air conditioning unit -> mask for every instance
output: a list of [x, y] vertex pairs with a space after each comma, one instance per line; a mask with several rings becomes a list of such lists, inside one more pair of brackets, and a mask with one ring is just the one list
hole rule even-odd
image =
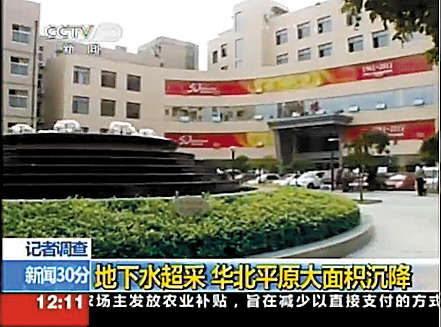
[[384, 103], [380, 103], [376, 105], [376, 109], [379, 110], [383, 110], [387, 109], [387, 105]]
[[222, 120], [220, 116], [213, 116], [212, 119], [212, 121], [216, 123], [220, 123]]
[[357, 105], [355, 105], [350, 107], [346, 110], [349, 112], [358, 112], [360, 111], [360, 107]]
[[413, 103], [414, 106], [421, 106], [425, 104], [425, 100], [420, 98], [416, 98]]
[[322, 109], [318, 110], [314, 113], [317, 115], [323, 115], [327, 113], [326, 110]]
[[180, 122], [189, 122], [191, 121], [190, 116], [180, 116], [179, 119]]
[[292, 112], [291, 117], [299, 117], [302, 115], [300, 113], [296, 112]]
[[254, 120], [263, 120], [264, 118], [264, 116], [262, 115], [255, 115], [254, 118]]

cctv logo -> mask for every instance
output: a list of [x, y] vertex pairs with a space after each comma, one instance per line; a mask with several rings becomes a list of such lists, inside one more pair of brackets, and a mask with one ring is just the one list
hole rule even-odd
[[93, 25], [50, 25], [45, 28], [45, 33], [48, 38], [53, 40], [76, 41], [99, 42], [118, 42], [122, 38], [123, 32], [122, 27], [115, 23], [101, 23], [96, 27]]

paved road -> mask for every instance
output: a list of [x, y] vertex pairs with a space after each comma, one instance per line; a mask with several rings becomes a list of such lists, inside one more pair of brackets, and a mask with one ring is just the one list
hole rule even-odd
[[[382, 203], [366, 205], [360, 205], [362, 213], [371, 215], [375, 229], [373, 237], [367, 245], [348, 256], [348, 258], [437, 258], [439, 255], [439, 196], [431, 194], [425, 197], [418, 197], [415, 192], [400, 191], [390, 192], [378, 192], [366, 193], [365, 199], [382, 199]], [[352, 198], [358, 198], [358, 193], [341, 193]]]

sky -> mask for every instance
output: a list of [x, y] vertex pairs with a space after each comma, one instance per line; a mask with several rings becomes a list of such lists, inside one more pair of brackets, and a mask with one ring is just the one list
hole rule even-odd
[[[205, 70], [207, 66], [207, 42], [222, 32], [232, 28], [233, 24], [233, 7], [241, 0], [31, 0], [41, 4], [41, 34], [45, 26], [51, 25], [72, 24], [97, 25], [104, 22], [118, 23], [123, 28], [123, 37], [116, 45], [126, 46], [129, 52], [136, 52], [139, 46], [161, 36], [169, 37], [198, 44], [199, 48], [200, 69]], [[292, 11], [313, 5], [319, 0], [279, 0], [278, 2], [286, 6]]]

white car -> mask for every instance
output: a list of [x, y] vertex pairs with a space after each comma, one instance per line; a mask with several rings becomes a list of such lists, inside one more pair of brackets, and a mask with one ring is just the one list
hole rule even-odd
[[317, 189], [321, 187], [322, 183], [322, 178], [324, 177], [325, 173], [324, 171], [311, 171], [303, 174], [299, 177], [296, 180], [296, 185], [299, 186], [308, 188], [313, 189]]
[[296, 184], [296, 182], [297, 178], [301, 175], [297, 174], [287, 174], [283, 176], [282, 177], [280, 180], [276, 180], [272, 183], [282, 186], [290, 185], [295, 186]]
[[256, 185], [262, 183], [275, 183], [275, 182], [280, 180], [281, 179], [279, 175], [277, 174], [270, 173], [268, 174], [264, 174], [260, 176], [256, 177], [256, 178], [246, 182], [246, 184], [251, 185]]

